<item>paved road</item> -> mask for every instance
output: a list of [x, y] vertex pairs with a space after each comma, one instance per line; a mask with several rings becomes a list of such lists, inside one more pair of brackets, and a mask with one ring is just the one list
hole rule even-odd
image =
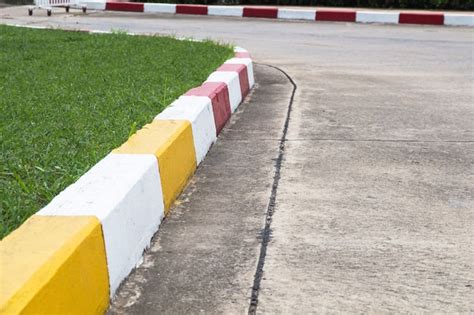
[[[156, 237], [142, 264], [123, 285], [109, 313], [246, 313], [253, 298], [257, 313], [295, 313], [468, 312], [474, 310], [474, 183], [473, 168], [474, 148], [473, 31], [466, 28], [373, 25], [276, 21], [245, 19], [112, 13], [93, 13], [88, 16], [55, 14], [49, 19], [44, 16], [27, 17], [23, 8], [1, 10], [2, 23], [22, 23], [105, 30], [113, 29], [217, 39], [248, 48], [260, 65], [256, 66], [257, 88], [229, 124]], [[284, 73], [263, 64], [275, 65], [285, 71], [296, 84], [296, 94], [291, 104], [293, 86]], [[292, 107], [286, 137], [282, 138], [290, 103]], [[263, 264], [263, 273], [254, 280], [258, 264]], [[261, 239], [270, 240], [262, 251]]]

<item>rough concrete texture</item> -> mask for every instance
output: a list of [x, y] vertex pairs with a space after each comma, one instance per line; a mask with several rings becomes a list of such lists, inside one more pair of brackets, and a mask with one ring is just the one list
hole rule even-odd
[[[472, 29], [453, 27], [297, 22], [207, 17], [156, 15], [125, 13], [92, 13], [88, 16], [55, 14], [49, 20], [44, 16], [27, 17], [25, 8], [1, 10], [2, 22], [109, 30], [123, 29], [135, 32], [171, 34], [223, 40], [247, 48], [258, 62], [276, 65], [288, 72], [298, 86], [290, 122], [272, 224], [272, 232], [265, 263], [257, 311], [263, 313], [468, 313], [474, 310], [473, 194], [474, 116], [473, 65], [474, 43]], [[185, 193], [184, 199], [164, 225], [143, 265], [125, 284], [112, 310], [116, 312], [215, 313], [246, 313], [259, 251], [259, 236], [271, 190], [274, 159], [277, 155], [290, 87], [280, 82], [274, 98], [272, 79], [286, 81], [275, 70], [257, 67], [258, 85], [249, 103], [243, 105], [210, 153]]]
[[272, 229], [272, 240], [269, 246], [260, 296], [259, 311], [263, 313], [303, 313], [313, 309], [322, 312], [336, 311], [351, 313], [355, 310], [368, 313], [391, 312], [467, 312], [473, 309], [472, 226], [474, 222], [471, 183], [469, 164], [474, 152], [464, 144], [436, 143], [428, 145], [419, 143], [332, 141], [288, 141]]

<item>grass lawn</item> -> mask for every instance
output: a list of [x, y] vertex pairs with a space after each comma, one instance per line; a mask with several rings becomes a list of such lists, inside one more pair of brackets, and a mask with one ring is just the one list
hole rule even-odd
[[45, 205], [57, 194], [77, 179], [114, 148], [120, 145], [136, 130], [148, 122], [176, 98], [191, 88], [200, 85], [212, 71], [233, 55], [232, 49], [209, 42], [188, 42], [165, 37], [128, 36], [123, 34], [106, 35], [9, 27], [0, 25], [0, 203], [0, 239]]

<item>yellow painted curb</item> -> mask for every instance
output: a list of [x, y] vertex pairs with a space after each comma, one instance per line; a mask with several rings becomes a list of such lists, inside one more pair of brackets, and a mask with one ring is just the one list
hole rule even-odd
[[109, 302], [109, 292], [107, 267], [104, 244], [100, 222], [96, 217], [86, 216], [40, 216], [34, 215], [16, 230], [6, 237], [0, 243], [0, 314], [104, 314]]
[[113, 153], [132, 154], [153, 154], [158, 158], [159, 170], [162, 186], [164, 205], [165, 203], [165, 214], [167, 214], [171, 205], [184, 188], [188, 180], [192, 175], [196, 168], [196, 161], [194, 144], [191, 123], [185, 120], [155, 120], [151, 123], [146, 125], [121, 146], [113, 151]]

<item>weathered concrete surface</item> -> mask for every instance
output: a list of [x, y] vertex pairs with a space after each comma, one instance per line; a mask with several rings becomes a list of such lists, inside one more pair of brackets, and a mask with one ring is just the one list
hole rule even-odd
[[[43, 16], [26, 17], [26, 9], [0, 9], [1, 22], [108, 30], [112, 28], [137, 32], [171, 34], [221, 40], [246, 47], [258, 61], [279, 66], [290, 74], [298, 86], [290, 122], [272, 226], [272, 238], [268, 248], [257, 312], [268, 313], [314, 313], [469, 312], [474, 309], [473, 194], [474, 189], [473, 162], [474, 150], [473, 31], [467, 28], [299, 22], [122, 13], [93, 13], [88, 16], [55, 14], [49, 19]], [[214, 148], [187, 192], [189, 200], [179, 206], [162, 229], [152, 250], [160, 263], [131, 279], [123, 289], [125, 299], [118, 299], [112, 310], [121, 311], [179, 313], [183, 312], [242, 313], [247, 310], [258, 251], [258, 233], [262, 227], [274, 171], [272, 158], [276, 157], [286, 107], [277, 102], [270, 113], [254, 110], [273, 103], [258, 97], [264, 88], [260, 67], [257, 72], [260, 85], [250, 102]], [[173, 242], [194, 244], [193, 238], [202, 242], [178, 253], [169, 249]], [[226, 193], [216, 196], [201, 184], [222, 186]], [[249, 178], [235, 186], [225, 177], [246, 174]], [[260, 123], [268, 115], [278, 115], [270, 125]], [[127, 295], [128, 285], [140, 292], [141, 296]], [[207, 220], [216, 225], [209, 231], [216, 231], [217, 238], [210, 237]], [[204, 199], [217, 204], [216, 209], [206, 205]], [[225, 237], [230, 230], [235, 238]], [[211, 167], [226, 162], [225, 167]], [[212, 209], [221, 216], [210, 215]], [[123, 308], [126, 302], [135, 306]], [[259, 144], [250, 144], [255, 137]], [[198, 256], [207, 250], [208, 256]]]
[[467, 312], [473, 309], [472, 287], [473, 283], [472, 252], [474, 245], [472, 235], [473, 215], [471, 162], [474, 151], [471, 146], [463, 143], [403, 143], [395, 142], [298, 140], [288, 142], [275, 213], [273, 217], [273, 237], [268, 250], [258, 310], [263, 313], [304, 313], [311, 309], [320, 312], [336, 311], [347, 313], [357, 311], [374, 313], [385, 312]]
[[436, 40], [402, 41], [389, 38], [353, 44], [330, 56], [326, 62], [309, 67], [298, 66], [295, 77], [299, 85], [289, 130], [287, 146], [272, 226], [272, 239], [268, 250], [258, 309], [261, 313], [304, 313], [309, 311], [330, 312], [468, 312], [474, 309], [474, 237], [473, 166], [474, 148], [473, 120], [474, 116], [472, 42], [461, 43], [442, 37]]

